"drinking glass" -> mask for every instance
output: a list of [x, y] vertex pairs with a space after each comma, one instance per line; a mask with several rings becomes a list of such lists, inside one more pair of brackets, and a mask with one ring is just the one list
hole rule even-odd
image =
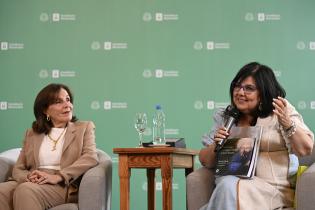
[[143, 140], [143, 132], [145, 131], [147, 124], [147, 117], [145, 113], [136, 113], [134, 121], [134, 125], [139, 135], [139, 146], [142, 146]]

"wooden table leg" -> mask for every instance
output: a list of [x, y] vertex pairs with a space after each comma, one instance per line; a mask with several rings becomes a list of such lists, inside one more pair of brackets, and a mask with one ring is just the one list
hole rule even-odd
[[162, 184], [162, 188], [163, 206], [163, 210], [172, 210], [172, 168], [172, 164], [170, 155], [164, 155], [162, 156], [161, 157], [161, 168]]
[[149, 210], [155, 210], [155, 168], [148, 168], [147, 171], [147, 181], [148, 185], [147, 189], [148, 209]]
[[128, 166], [128, 155], [119, 155], [119, 168], [120, 186], [120, 210], [130, 210], [130, 169]]

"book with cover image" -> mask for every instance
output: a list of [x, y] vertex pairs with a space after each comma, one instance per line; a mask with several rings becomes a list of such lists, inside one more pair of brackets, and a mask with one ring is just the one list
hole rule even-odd
[[230, 132], [230, 136], [228, 138], [225, 142], [222, 148], [217, 152], [217, 156], [215, 172], [216, 176], [234, 175], [243, 178], [250, 178], [254, 175], [258, 156], [260, 143], [262, 132], [262, 127], [258, 126], [253, 127], [233, 127]]

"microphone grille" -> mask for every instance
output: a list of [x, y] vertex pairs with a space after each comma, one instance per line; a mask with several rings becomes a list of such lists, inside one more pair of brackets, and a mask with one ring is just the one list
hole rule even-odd
[[231, 105], [229, 105], [226, 109], [226, 115], [230, 116], [236, 119], [236, 120], [239, 119], [240, 115], [240, 111], [235, 107]]

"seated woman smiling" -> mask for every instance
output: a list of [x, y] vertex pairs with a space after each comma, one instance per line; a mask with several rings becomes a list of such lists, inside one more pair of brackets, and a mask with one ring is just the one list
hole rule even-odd
[[[251, 126], [261, 126], [263, 130], [256, 170], [255, 175], [252, 179], [241, 179], [235, 176], [223, 176], [217, 177], [215, 181], [216, 186], [208, 204], [200, 209], [202, 210], [225, 209], [233, 210], [234, 209], [249, 210], [256, 209], [260, 210], [273, 209], [280, 209], [293, 207], [294, 193], [294, 188], [290, 183], [290, 161], [295, 160], [291, 154], [302, 156], [311, 154], [313, 146], [314, 136], [313, 134], [303, 121], [302, 117], [290, 103], [284, 98], [286, 93], [277, 80], [273, 72], [269, 67], [256, 62], [252, 62], [242, 67], [235, 76], [230, 85], [230, 89], [231, 105], [239, 110], [241, 114], [236, 126], [244, 127]], [[226, 120], [226, 115], [223, 108], [214, 113], [214, 125], [211, 131], [203, 140], [203, 143], [206, 147], [201, 150], [199, 156], [201, 163], [205, 166], [210, 168], [214, 167], [216, 154], [214, 151], [217, 143], [229, 136], [229, 134], [224, 126]]]
[[13, 169], [12, 176], [8, 181], [0, 184], [0, 209], [13, 210], [44, 210], [68, 202], [77, 202], [77, 192], [81, 175], [89, 169], [98, 163], [95, 141], [94, 126], [93, 122], [87, 121], [78, 121], [73, 114], [73, 96], [70, 90], [66, 85], [60, 84], [49, 84], [38, 93], [34, 103], [34, 114], [36, 119], [33, 123], [32, 128], [27, 130], [23, 142], [23, 146], [17, 161]]

